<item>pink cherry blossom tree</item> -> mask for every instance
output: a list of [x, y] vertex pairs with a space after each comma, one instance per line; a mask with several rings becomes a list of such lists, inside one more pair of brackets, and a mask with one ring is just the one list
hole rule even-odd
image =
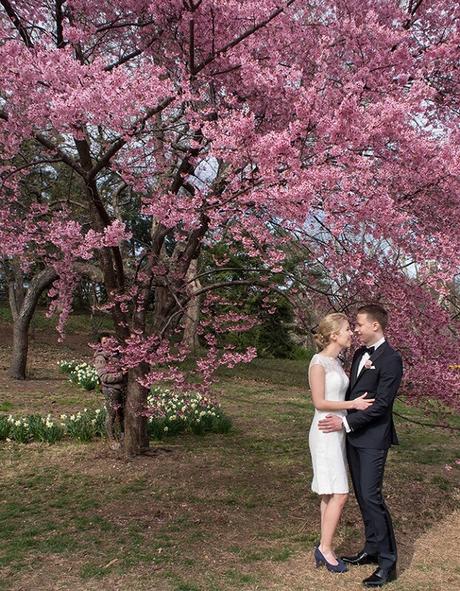
[[[208, 353], [196, 361], [195, 374], [203, 377], [198, 387], [209, 387], [216, 366], [250, 360], [255, 352], [217, 348], [217, 333], [227, 330], [243, 330], [254, 323], [236, 308], [220, 314], [225, 293], [234, 286], [266, 290], [268, 308], [271, 289], [318, 310], [332, 307], [348, 310], [368, 299], [385, 302], [392, 314], [391, 338], [405, 355], [407, 389], [413, 396], [429, 394], [456, 405], [454, 372], [447, 366], [459, 355], [458, 326], [449, 296], [459, 261], [459, 127], [458, 48], [460, 7], [448, 1], [296, 0], [118, 0], [94, 2], [75, 0], [49, 2], [1, 0], [0, 141], [3, 147], [1, 230], [1, 256], [18, 257], [26, 268], [39, 254], [58, 274], [50, 293], [63, 330], [82, 262], [100, 269], [108, 296], [106, 307], [114, 319], [123, 366], [130, 376], [126, 406], [126, 454], [138, 454], [147, 444], [143, 409], [149, 385], [166, 379], [187, 388], [187, 375], [181, 364], [190, 353], [181, 336], [189, 302], [200, 295], [203, 307], [199, 331]], [[24, 210], [19, 233], [15, 211], [21, 202], [21, 180], [29, 171], [56, 161], [68, 168], [82, 193], [78, 204], [43, 196]], [[19, 166], [17, 156], [26, 141], [38, 147], [33, 158]], [[189, 273], [205, 249], [213, 252], [213, 264]], [[226, 252], [245, 259], [230, 280]], [[296, 252], [296, 269], [282, 269], [288, 252]], [[79, 208], [84, 206], [87, 218], [83, 222]]]

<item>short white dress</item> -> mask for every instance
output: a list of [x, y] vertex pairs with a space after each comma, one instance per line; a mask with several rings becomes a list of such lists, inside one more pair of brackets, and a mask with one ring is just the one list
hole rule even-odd
[[[313, 472], [312, 491], [319, 494], [349, 493], [345, 444], [345, 430], [329, 433], [325, 433], [319, 430], [318, 421], [327, 415], [334, 414], [342, 417], [346, 415], [346, 410], [320, 411], [315, 409], [314, 415], [309, 434], [309, 444], [312, 461]], [[325, 371], [325, 399], [331, 401], [344, 401], [349, 381], [348, 377], [344, 371], [339, 360], [320, 354], [315, 354], [311, 360], [309, 367], [309, 384], [310, 382], [310, 369], [315, 365], [321, 365]]]

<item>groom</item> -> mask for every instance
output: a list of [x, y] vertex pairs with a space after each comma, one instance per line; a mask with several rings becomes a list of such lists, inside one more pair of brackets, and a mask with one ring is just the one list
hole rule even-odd
[[378, 587], [396, 579], [397, 548], [391, 518], [383, 498], [382, 487], [385, 463], [389, 447], [398, 442], [393, 422], [392, 408], [401, 380], [403, 371], [401, 355], [391, 347], [385, 339], [384, 333], [388, 320], [388, 315], [385, 309], [377, 304], [369, 304], [360, 308], [357, 314], [355, 331], [363, 345], [355, 352], [352, 363], [349, 387], [346, 394], [346, 400], [352, 400], [366, 392], [376, 401], [365, 411], [349, 410], [347, 416], [342, 418], [335, 415], [329, 415], [319, 422], [319, 429], [326, 433], [345, 429], [347, 436], [346, 440], [347, 458], [356, 498], [360, 508], [364, 524], [366, 541], [363, 550], [352, 556], [342, 556], [343, 561], [351, 565], [378, 564], [377, 570], [362, 582], [367, 587]]

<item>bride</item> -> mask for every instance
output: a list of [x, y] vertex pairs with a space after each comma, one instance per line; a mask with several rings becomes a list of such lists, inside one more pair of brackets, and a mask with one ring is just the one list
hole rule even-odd
[[322, 319], [315, 334], [315, 340], [320, 352], [314, 355], [309, 366], [309, 383], [315, 412], [309, 434], [309, 441], [313, 470], [312, 491], [321, 496], [320, 510], [321, 514], [321, 537], [319, 546], [315, 548], [315, 560], [317, 566], [325, 565], [329, 571], [337, 573], [347, 572], [344, 562], [337, 558], [333, 550], [332, 541], [344, 506], [347, 500], [349, 490], [346, 465], [345, 446], [345, 430], [326, 433], [319, 430], [318, 421], [332, 412], [341, 417], [345, 416], [347, 409], [365, 410], [373, 403], [374, 399], [365, 399], [366, 393], [352, 401], [344, 401], [349, 380], [338, 358], [341, 351], [350, 347], [352, 332], [347, 317], [340, 313], [332, 313]]

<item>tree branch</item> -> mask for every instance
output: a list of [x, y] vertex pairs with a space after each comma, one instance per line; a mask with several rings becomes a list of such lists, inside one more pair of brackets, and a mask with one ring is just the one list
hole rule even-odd
[[447, 429], [455, 431], [460, 431], [460, 428], [447, 425], [423, 422], [419, 421], [416, 420], [403, 415], [395, 411], [393, 411], [393, 415], [397, 416], [402, 419], [415, 424], [426, 427]]
[[22, 24], [20, 19], [11, 4], [8, 0], [0, 0], [1, 4], [4, 8], [8, 16], [11, 20], [17, 30], [22, 38], [25, 44], [29, 48], [33, 48], [33, 43], [27, 30]]
[[258, 272], [263, 273], [274, 273], [271, 270], [263, 268], [255, 268], [233, 267], [219, 267], [221, 268], [216, 268], [209, 271], [203, 272], [193, 276], [192, 278], [185, 282], [185, 286], [203, 277], [223, 272], [227, 272], [232, 271], [244, 273]]
[[193, 17], [190, 19], [189, 40], [189, 64], [191, 76], [193, 77], [195, 73], [195, 21]]
[[276, 9], [266, 18], [247, 30], [239, 36], [216, 51], [212, 54], [196, 67], [192, 74], [195, 75], [198, 73], [217, 57], [234, 47], [253, 34], [268, 24], [280, 14], [284, 12], [288, 7], [297, 0], [288, 0], [285, 5]]
[[106, 24], [100, 26], [96, 29], [96, 33], [99, 33], [107, 31], [112, 31], [116, 29], [131, 27], [136, 27], [140, 28], [145, 27], [151, 25], [155, 23], [154, 19], [142, 22], [116, 22], [120, 19], [116, 19], [116, 20]]
[[[423, 1], [424, 0], [410, 0], [407, 10], [407, 11], [410, 16], [405, 23], [404, 22], [403, 28], [407, 30], [412, 26], [416, 19], [413, 18], [420, 7]], [[396, 46], [393, 47], [397, 47], [397, 44]]]
[[62, 162], [61, 157], [56, 159], [46, 159], [29, 162], [27, 164], [17, 167], [5, 174], [1, 175], [2, 180], [5, 180], [16, 174], [21, 171], [42, 164], [50, 164], [55, 163]]
[[88, 277], [92, 281], [98, 283], [103, 283], [104, 279], [103, 273], [101, 269], [95, 265], [86, 262], [82, 264], [78, 262], [74, 264], [74, 268], [82, 275]]
[[201, 294], [206, 292], [225, 287], [230, 287], [236, 285], [247, 285], [251, 286], [254, 285], [258, 285], [264, 287], [271, 287], [265, 283], [261, 281], [247, 280], [235, 280], [233, 281], [229, 281], [208, 285], [190, 294], [190, 298], [196, 297]]
[[[115, 141], [105, 153], [87, 173], [89, 181], [90, 180], [94, 179], [98, 172], [108, 165], [111, 159], [127, 142], [124, 138], [120, 138]], [[146, 122], [146, 121], [166, 108], [174, 101], [174, 97], [167, 97], [156, 107], [148, 110], [146, 114], [137, 124], [138, 127], [142, 127]]]
[[56, 26], [56, 40], [57, 48], [63, 48], [65, 45], [63, 34], [63, 14], [62, 7], [66, 0], [56, 0], [55, 10]]
[[[70, 167], [82, 177], [86, 179], [87, 175], [86, 171], [73, 159], [50, 140], [44, 135], [39, 133], [34, 136], [37, 141], [47, 149], [53, 152], [58, 155], [59, 159]], [[0, 109], [0, 118], [8, 122], [9, 118], [6, 112]]]
[[144, 52], [145, 48], [143, 49], [137, 49], [128, 54], [125, 55], [115, 62], [104, 67], [104, 71], [110, 72], [111, 71], [117, 67], [140, 55]]
[[60, 159], [74, 170], [81, 176], [86, 179], [86, 173], [84, 169], [74, 160], [47, 138], [42, 134], [36, 134], [35, 139], [41, 144], [49, 150], [59, 155]]
[[409, 12], [413, 17], [421, 5], [423, 1], [424, 0], [417, 0], [414, 2], [411, 1], [410, 4]]

